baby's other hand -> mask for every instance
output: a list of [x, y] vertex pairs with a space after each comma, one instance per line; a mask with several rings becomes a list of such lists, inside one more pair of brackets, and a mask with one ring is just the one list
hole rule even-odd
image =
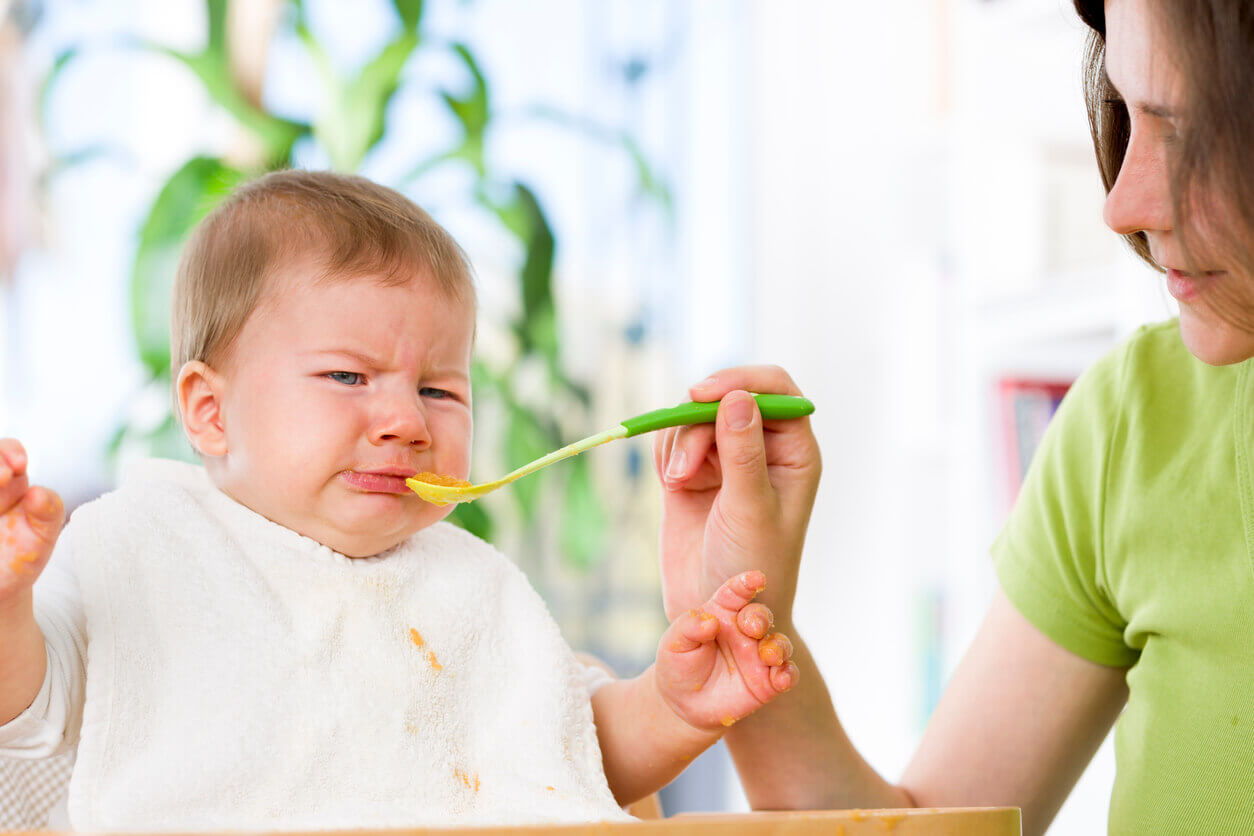
[[26, 471], [27, 457], [23, 446], [15, 439], [0, 439], [0, 603], [6, 602], [30, 589], [48, 561], [64, 521], [64, 507], [59, 495], [45, 488], [30, 486]]
[[661, 638], [656, 663], [656, 679], [663, 701], [686, 723], [701, 730], [720, 732], [797, 684], [800, 673], [790, 658], [793, 646], [784, 634], [770, 632], [774, 620], [769, 608], [751, 601], [765, 586], [765, 575], [755, 569], [736, 576], [725, 582], [701, 609], [680, 615]]

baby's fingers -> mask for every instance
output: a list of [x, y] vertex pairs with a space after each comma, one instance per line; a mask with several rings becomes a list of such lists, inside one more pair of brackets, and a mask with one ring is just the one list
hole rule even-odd
[[793, 661], [789, 661], [780, 666], [770, 668], [770, 679], [772, 687], [779, 693], [787, 692], [799, 682], [800, 674], [797, 666]]
[[25, 453], [20, 444], [12, 439], [0, 440], [0, 513], [6, 512], [17, 504], [27, 492], [29, 485], [26, 469]]
[[718, 606], [732, 613], [738, 613], [746, 607], [758, 593], [765, 589], [766, 581], [764, 573], [758, 570], [751, 570], [739, 574], [726, 581], [715, 593], [709, 602], [709, 606]]
[[755, 602], [747, 605], [736, 614], [736, 623], [741, 632], [753, 639], [762, 639], [766, 637], [774, 623], [774, 616], [770, 609], [762, 604]]
[[0, 530], [0, 598], [13, 589], [26, 586], [41, 572], [51, 554], [64, 521], [64, 506], [57, 494], [42, 487], [29, 489], [20, 502], [1, 517]]
[[790, 660], [793, 650], [791, 642], [787, 636], [781, 633], [773, 633], [759, 641], [758, 651], [759, 657], [764, 664], [774, 667], [781, 666]]
[[28, 490], [22, 502], [21, 510], [24, 511], [27, 525], [38, 540], [50, 550], [57, 538], [64, 523], [65, 517], [64, 505], [58, 494], [45, 488], [37, 486]]
[[667, 645], [669, 650], [675, 653], [688, 653], [712, 642], [717, 634], [719, 627], [718, 618], [702, 610], [688, 610], [685, 614], [679, 617], [670, 628]]

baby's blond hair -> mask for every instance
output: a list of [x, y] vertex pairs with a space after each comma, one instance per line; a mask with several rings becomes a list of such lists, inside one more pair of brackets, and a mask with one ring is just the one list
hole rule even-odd
[[474, 305], [475, 297], [470, 261], [455, 240], [424, 211], [400, 193], [361, 177], [320, 171], [286, 170], [266, 174], [239, 187], [197, 226], [183, 252], [175, 284], [171, 320], [171, 362], [175, 376], [187, 361], [198, 360], [213, 365], [227, 361], [230, 347], [259, 302], [268, 278], [282, 260], [312, 255], [320, 261], [322, 279], [340, 280], [367, 275], [386, 284], [405, 284], [420, 272], [427, 274], [448, 297]]

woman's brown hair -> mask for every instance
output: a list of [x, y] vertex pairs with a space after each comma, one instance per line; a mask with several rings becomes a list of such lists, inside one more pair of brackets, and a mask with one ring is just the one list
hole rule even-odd
[[[1254, 3], [1249, 0], [1145, 0], [1156, 17], [1156, 31], [1169, 34], [1172, 41], [1170, 58], [1181, 70], [1187, 112], [1177, 154], [1172, 157], [1170, 176], [1174, 218], [1188, 250], [1190, 220], [1201, 207], [1189, 206], [1198, 186], [1220, 197], [1233, 214], [1231, 226], [1217, 231], [1223, 240], [1217, 243], [1254, 277], [1254, 170], [1248, 158], [1254, 149]], [[1079, 16], [1090, 27], [1084, 77], [1089, 122], [1101, 174], [1107, 193], [1114, 186], [1128, 146], [1130, 130], [1129, 113], [1105, 73], [1105, 3], [1101, 0], [1073, 0]], [[1125, 236], [1132, 248], [1151, 265], [1161, 269], [1152, 259], [1144, 232]], [[1229, 289], [1251, 300], [1251, 289]], [[1233, 323], [1248, 328], [1252, 323]]]

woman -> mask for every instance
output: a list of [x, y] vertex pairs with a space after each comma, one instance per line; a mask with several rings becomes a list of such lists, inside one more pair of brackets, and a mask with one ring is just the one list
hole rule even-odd
[[[1168, 290], [1180, 301], [1180, 320], [1146, 328], [1087, 371], [1065, 400], [1037, 454], [1010, 521], [992, 548], [1000, 588], [898, 785], [877, 776], [849, 742], [800, 640], [794, 654], [803, 678], [793, 695], [731, 729], [726, 737], [754, 808], [1009, 805], [1022, 807], [1024, 833], [1043, 833], [1116, 719], [1117, 774], [1108, 821], [1111, 833], [1254, 832], [1254, 675], [1254, 371], [1254, 189], [1254, 171], [1244, 159], [1254, 148], [1254, 2], [1246, 0], [1075, 0], [1076, 9], [1091, 31], [1086, 93], [1099, 165], [1108, 192], [1104, 220], [1165, 276]], [[721, 577], [752, 564], [773, 581], [771, 605], [787, 634], [802, 534], [818, 476], [818, 456], [807, 426], [779, 427], [758, 444], [755, 423], [738, 436], [720, 419], [715, 458], [708, 429], [672, 431], [655, 449], [659, 472], [668, 474], [662, 555], [669, 611], [692, 605]], [[725, 371], [692, 394], [713, 399], [733, 389], [796, 391], [782, 371]]]

